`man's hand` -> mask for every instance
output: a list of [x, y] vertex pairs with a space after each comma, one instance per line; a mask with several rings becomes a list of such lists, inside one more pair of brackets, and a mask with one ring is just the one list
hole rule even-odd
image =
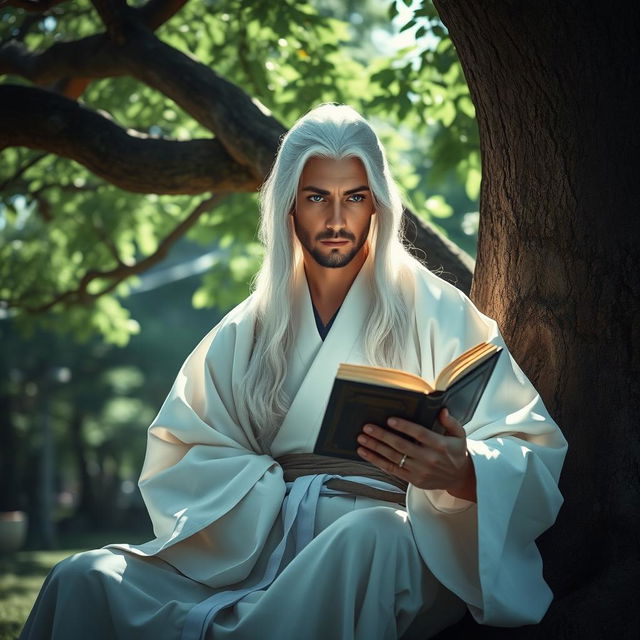
[[[457, 420], [444, 407], [438, 415], [438, 422], [445, 428], [445, 433], [441, 435], [419, 424], [399, 418], [389, 418], [388, 426], [413, 437], [417, 442], [413, 443], [387, 429], [372, 424], [364, 425], [363, 432], [358, 437], [359, 446], [357, 452], [363, 459], [419, 488], [428, 489], [444, 489], [454, 496], [476, 502], [476, 488], [474, 467], [466, 446], [466, 433]], [[402, 468], [398, 466], [406, 453], [406, 457]]]

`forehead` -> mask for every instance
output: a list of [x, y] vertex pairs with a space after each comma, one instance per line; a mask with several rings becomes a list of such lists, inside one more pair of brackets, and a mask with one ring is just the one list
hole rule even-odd
[[363, 163], [359, 158], [351, 157], [339, 159], [325, 158], [315, 156], [308, 159], [303, 169], [300, 179], [300, 186], [304, 186], [308, 184], [312, 184], [316, 186], [340, 185], [351, 186], [368, 185], [367, 175]]

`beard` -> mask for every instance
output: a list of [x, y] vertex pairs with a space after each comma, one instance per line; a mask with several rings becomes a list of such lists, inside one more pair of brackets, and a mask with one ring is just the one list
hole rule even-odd
[[327, 232], [317, 235], [314, 241], [317, 243], [323, 240], [349, 240], [353, 242], [352, 249], [346, 253], [341, 253], [339, 249], [330, 249], [328, 254], [323, 253], [320, 248], [314, 245], [309, 235], [302, 229], [298, 226], [296, 218], [294, 214], [293, 218], [296, 235], [302, 245], [319, 265], [326, 268], [340, 268], [349, 264], [362, 248], [368, 237], [370, 225], [368, 225], [357, 239], [355, 235], [345, 230], [341, 230], [336, 233], [331, 232]]

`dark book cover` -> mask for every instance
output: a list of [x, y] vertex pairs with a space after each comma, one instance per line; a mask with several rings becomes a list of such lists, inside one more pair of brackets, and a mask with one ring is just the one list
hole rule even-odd
[[[499, 348], [495, 353], [465, 374], [444, 391], [434, 391], [428, 394], [422, 392], [336, 378], [328, 401], [320, 431], [314, 449], [314, 453], [362, 461], [356, 450], [359, 445], [356, 439], [365, 424], [370, 423], [392, 430], [386, 423], [388, 418], [394, 416], [406, 419], [432, 429], [439, 411], [444, 407], [463, 425], [471, 419], [492, 373], [502, 348]], [[400, 436], [414, 440], [403, 433], [395, 432]]]

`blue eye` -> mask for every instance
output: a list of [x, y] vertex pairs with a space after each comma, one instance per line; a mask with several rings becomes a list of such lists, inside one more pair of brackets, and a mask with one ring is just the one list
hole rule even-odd
[[[325, 200], [323, 195], [317, 194], [311, 194], [313, 195], [307, 196], [307, 200], [315, 203], [319, 203]], [[358, 203], [362, 202], [367, 199], [365, 195], [359, 194], [352, 194], [349, 198], [350, 201]], [[352, 198], [360, 198], [357, 200], [352, 200]], [[319, 198], [319, 200], [315, 200], [312, 198]]]

